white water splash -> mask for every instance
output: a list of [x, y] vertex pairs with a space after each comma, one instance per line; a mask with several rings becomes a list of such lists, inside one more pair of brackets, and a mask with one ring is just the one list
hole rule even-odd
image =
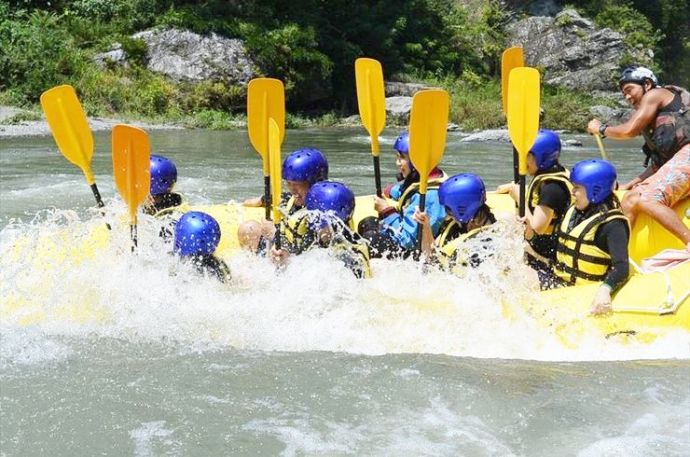
[[[296, 258], [279, 274], [267, 260], [240, 253], [228, 260], [234, 279], [229, 286], [201, 277], [169, 254], [170, 247], [157, 236], [160, 221], [143, 215], [139, 221], [139, 247], [136, 255], [132, 255], [126, 222], [113, 218], [113, 231], [105, 232], [100, 214], [84, 220], [71, 211], [50, 211], [28, 224], [11, 224], [0, 233], [0, 323], [8, 336], [2, 342], [18, 338], [28, 328], [36, 329], [31, 343], [59, 358], [66, 356], [49, 343], [57, 336], [85, 337], [93, 335], [121, 338], [131, 341], [174, 341], [195, 351], [228, 346], [244, 349], [291, 351], [337, 351], [367, 354], [404, 353], [433, 353], [486, 358], [510, 358], [544, 360], [623, 360], [647, 358], [690, 358], [690, 336], [685, 332], [669, 333], [650, 344], [618, 342], [593, 334], [583, 338], [577, 348], [565, 348], [551, 329], [526, 316], [504, 318], [504, 301], [529, 303], [534, 297], [536, 284], [528, 268], [516, 261], [523, 243], [510, 218], [495, 225], [496, 237], [501, 240], [496, 256], [461, 278], [434, 270], [423, 275], [421, 264], [411, 262], [375, 261], [373, 280], [359, 280], [324, 251], [315, 251]], [[10, 350], [2, 352], [13, 364], [22, 358], [40, 360], [42, 356], [28, 356], [20, 350], [13, 363]], [[121, 208], [110, 209], [115, 215]]]

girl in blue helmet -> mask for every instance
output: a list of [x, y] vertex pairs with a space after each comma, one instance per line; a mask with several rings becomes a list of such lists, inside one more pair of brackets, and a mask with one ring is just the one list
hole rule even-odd
[[196, 211], [191, 211], [184, 214], [175, 225], [174, 234], [174, 253], [186, 261], [192, 263], [200, 273], [214, 277], [224, 283], [229, 282], [231, 278], [230, 271], [226, 263], [214, 255], [221, 237], [221, 230], [217, 221], [207, 213]]
[[[532, 178], [526, 191], [525, 232], [525, 238], [528, 242], [526, 257], [527, 262], [538, 274], [543, 285], [551, 279], [551, 269], [550, 264], [555, 260], [557, 243], [556, 228], [562, 219], [571, 203], [571, 186], [567, 170], [558, 162], [561, 150], [561, 141], [557, 133], [551, 130], [542, 129], [538, 133], [537, 137], [527, 156], [527, 172]], [[518, 199], [519, 188], [515, 182], [498, 186], [497, 193], [509, 193], [514, 200]]]
[[[413, 218], [423, 226], [422, 251], [433, 263], [437, 263], [445, 270], [460, 274], [465, 266], [476, 267], [486, 258], [493, 254], [492, 237], [485, 231], [497, 220], [486, 203], [486, 192], [484, 183], [479, 176], [471, 173], [462, 173], [449, 178], [439, 186], [439, 194], [440, 202], [444, 207], [447, 215], [435, 240], [429, 218], [424, 212], [416, 211]], [[464, 242], [470, 239], [478, 240], [477, 249], [469, 250]]]
[[281, 265], [285, 263], [289, 255], [298, 255], [315, 248], [326, 248], [337, 258], [343, 262], [358, 278], [367, 278], [371, 277], [369, 262], [369, 251], [367, 243], [352, 229], [352, 217], [355, 206], [355, 195], [345, 184], [329, 181], [322, 181], [312, 185], [305, 197], [306, 211], [299, 212], [292, 215], [290, 225], [295, 228], [295, 232], [286, 232], [280, 240], [284, 248], [280, 251], [272, 249], [271, 253], [274, 261]]
[[629, 272], [628, 255], [628, 245], [630, 233], [629, 224], [621, 209], [619, 201], [613, 191], [616, 181], [616, 170], [612, 164], [603, 160], [594, 159], [579, 162], [573, 167], [570, 177], [573, 187], [574, 204], [567, 211], [557, 230], [557, 252], [554, 270], [557, 286], [572, 285], [593, 282], [601, 284], [592, 302], [592, 314], [601, 314], [611, 311], [611, 294], [621, 287], [627, 280]]
[[[282, 165], [282, 177], [286, 181], [289, 192], [283, 193], [280, 205], [282, 212], [287, 216], [293, 215], [304, 207], [304, 199], [310, 187], [314, 184], [328, 179], [328, 163], [323, 153], [317, 149], [308, 147], [296, 150], [287, 156]], [[269, 224], [260, 224], [260, 226], [248, 221], [239, 225], [238, 232], [240, 246], [259, 254], [265, 255], [268, 248], [268, 242], [275, 233]], [[264, 206], [264, 196], [243, 201], [243, 206], [257, 207]], [[278, 228], [279, 232], [284, 232], [291, 228], [282, 223]]]
[[[366, 218], [359, 223], [358, 231], [371, 242], [372, 257], [408, 257], [417, 247], [418, 223], [414, 218], [415, 209], [419, 206], [420, 197], [419, 186], [420, 177], [418, 172], [414, 167], [409, 156], [409, 136], [407, 132], [403, 132], [395, 141], [394, 148], [397, 154], [396, 163], [402, 181], [392, 187], [389, 195], [396, 203], [392, 205], [385, 199], [374, 196], [374, 206], [379, 218]], [[444, 208], [439, 202], [438, 191], [439, 185], [446, 179], [446, 175], [440, 168], [435, 168], [430, 172], [425, 203], [425, 212], [429, 217], [432, 233], [436, 236], [446, 215]]]
[[172, 212], [182, 204], [182, 198], [180, 194], [172, 192], [178, 178], [177, 169], [173, 161], [163, 156], [157, 155], [151, 155], [150, 160], [150, 193], [148, 201], [144, 207], [144, 213], [159, 216]]

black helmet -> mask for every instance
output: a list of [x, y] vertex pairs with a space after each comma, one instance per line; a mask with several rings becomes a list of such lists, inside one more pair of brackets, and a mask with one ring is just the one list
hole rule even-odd
[[658, 86], [658, 82], [657, 78], [649, 68], [637, 65], [633, 65], [623, 70], [619, 79], [619, 88], [622, 88], [623, 85], [627, 83], [634, 83], [644, 85], [646, 79], [652, 81], [652, 87]]

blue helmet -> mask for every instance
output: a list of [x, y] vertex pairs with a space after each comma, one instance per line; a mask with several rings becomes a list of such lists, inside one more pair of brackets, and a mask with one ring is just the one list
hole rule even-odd
[[181, 256], [210, 255], [214, 253], [219, 243], [221, 235], [220, 227], [217, 221], [211, 216], [203, 212], [195, 211], [191, 211], [184, 214], [177, 223], [174, 230], [174, 252]]
[[292, 152], [283, 162], [282, 171], [283, 178], [289, 181], [306, 181], [311, 185], [319, 181], [327, 180], [328, 176], [328, 161], [320, 150], [313, 148], [303, 148]]
[[453, 217], [458, 221], [462, 223], [467, 223], [472, 220], [478, 211], [486, 203], [486, 191], [484, 183], [480, 177], [471, 173], [462, 173], [451, 177], [441, 184], [438, 193], [440, 202]]
[[394, 150], [401, 154], [406, 155], [404, 156], [409, 156], [409, 135], [407, 131], [403, 131], [397, 138], [393, 146]]
[[551, 130], [543, 129], [539, 131], [534, 144], [529, 152], [533, 154], [538, 170], [547, 170], [557, 164], [561, 150], [561, 142], [558, 134]]
[[164, 194], [170, 192], [175, 184], [177, 179], [177, 170], [173, 161], [165, 157], [157, 155], [150, 155], [150, 174], [151, 178], [150, 185], [150, 194], [155, 195]]
[[332, 211], [341, 219], [347, 222], [351, 217], [354, 211], [355, 205], [355, 197], [353, 192], [345, 185], [339, 182], [327, 181], [322, 181], [311, 186], [305, 198], [305, 202], [307, 210]]
[[600, 203], [612, 194], [616, 182], [617, 176], [615, 167], [609, 162], [601, 159], [591, 159], [578, 162], [574, 166], [570, 174], [570, 179], [573, 184], [583, 186], [586, 190], [587, 199], [594, 204]]

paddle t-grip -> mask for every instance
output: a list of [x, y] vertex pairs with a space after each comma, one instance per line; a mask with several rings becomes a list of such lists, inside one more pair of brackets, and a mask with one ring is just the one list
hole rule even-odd
[[519, 178], [519, 216], [524, 218], [525, 214], [525, 201], [526, 197], [525, 192], [525, 175], [520, 175]]
[[374, 169], [375, 177], [376, 193], [378, 197], [383, 198], [381, 183], [380, 160], [378, 155], [373, 155]]
[[271, 212], [272, 200], [271, 196], [270, 177], [265, 175], [264, 180], [265, 188], [264, 195], [265, 219], [271, 221]]

